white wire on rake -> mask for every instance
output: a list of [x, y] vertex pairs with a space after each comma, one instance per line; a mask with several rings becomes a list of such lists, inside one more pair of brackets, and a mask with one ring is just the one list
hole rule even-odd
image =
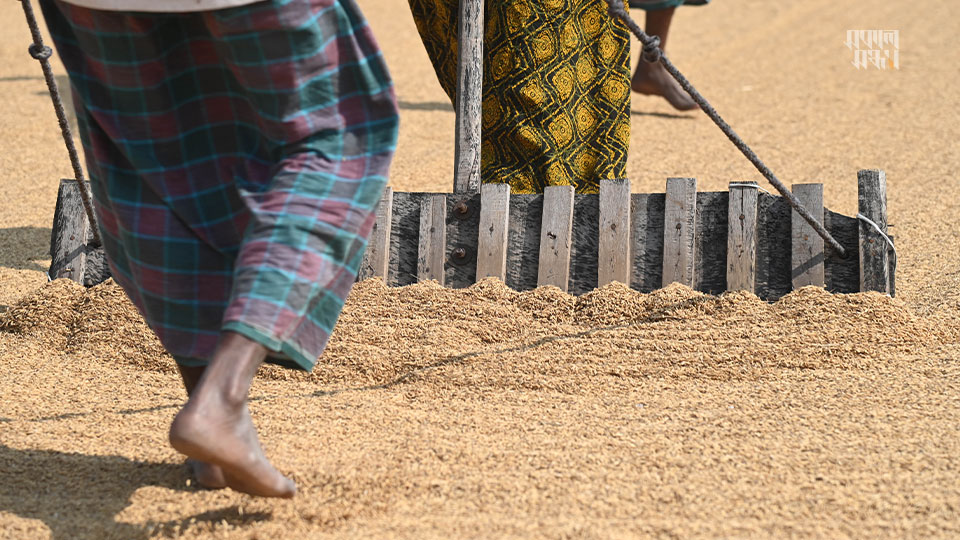
[[897, 252], [894, 244], [887, 234], [883, 232], [877, 223], [860, 213], [855, 217], [873, 227], [876, 232], [881, 235], [889, 246], [893, 253], [894, 258], [893, 261], [893, 269], [895, 273], [897, 262]]
[[728, 187], [748, 187], [757, 189], [766, 193], [769, 195], [773, 195], [772, 193], [763, 188], [756, 184], [750, 183], [730, 183]]

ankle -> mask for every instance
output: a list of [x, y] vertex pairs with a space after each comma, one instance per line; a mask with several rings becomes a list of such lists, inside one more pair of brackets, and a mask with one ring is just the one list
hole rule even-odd
[[239, 334], [227, 332], [223, 336], [205, 372], [201, 385], [206, 398], [216, 400], [221, 404], [230, 407], [242, 406], [246, 404], [250, 387], [258, 369], [265, 359], [267, 350], [262, 345]]
[[638, 64], [637, 69], [636, 67], [634, 78], [638, 77], [644, 79], [652, 79], [662, 67], [659, 63], [650, 63], [641, 59]]
[[231, 377], [221, 381], [217, 381], [214, 385], [213, 392], [217, 401], [223, 406], [227, 408], [236, 408], [245, 407], [248, 400], [249, 390], [251, 385], [249, 380], [245, 380], [240, 377]]

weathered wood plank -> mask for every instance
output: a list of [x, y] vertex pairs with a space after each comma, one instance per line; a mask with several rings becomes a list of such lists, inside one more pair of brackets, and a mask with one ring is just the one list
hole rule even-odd
[[478, 231], [481, 206], [481, 197], [478, 193], [447, 194], [447, 204], [448, 212], [446, 222], [446, 232], [447, 260], [445, 266], [445, 286], [455, 288], [467, 287], [477, 282], [476, 271]]
[[[766, 300], [775, 300], [791, 291], [791, 207], [780, 197], [760, 192], [758, 200], [758, 241], [756, 294]], [[664, 193], [631, 194], [631, 288], [646, 292], [661, 287], [666, 197]], [[506, 272], [506, 284], [517, 290], [528, 290], [537, 287], [544, 196], [512, 194], [510, 198]], [[697, 193], [697, 208], [695, 289], [706, 292], [721, 292], [726, 289], [728, 191]], [[445, 287], [466, 287], [475, 282], [476, 254], [482, 196], [478, 193], [465, 199], [462, 195], [446, 194], [448, 208], [446, 230], [447, 253]], [[416, 283], [421, 201], [432, 194], [424, 193], [394, 192], [388, 283], [391, 287]], [[597, 261], [599, 230], [599, 196], [578, 194], [574, 196], [573, 240], [568, 292], [581, 295], [597, 286]], [[824, 225], [843, 245], [850, 246], [852, 256], [846, 259], [828, 255], [824, 265], [826, 288], [833, 292], [854, 292], [859, 290], [859, 262], [857, 254], [858, 220], [824, 209]], [[461, 246], [467, 251], [463, 264], [455, 264], [452, 252]], [[469, 209], [462, 217], [456, 210], [458, 203], [465, 200]]]
[[369, 237], [368, 246], [363, 259], [358, 277], [359, 280], [375, 277], [379, 277], [386, 280], [389, 264], [389, 245], [391, 233], [391, 229], [393, 198], [393, 191], [391, 187], [386, 187], [380, 202], [375, 210], [376, 218]]
[[600, 180], [599, 209], [599, 239], [598, 270], [598, 286], [602, 286], [614, 281], [626, 284], [630, 284], [630, 218], [631, 204], [629, 180]]
[[758, 197], [758, 225], [757, 272], [755, 294], [764, 299], [777, 299], [793, 290], [790, 275], [791, 264], [790, 245], [791, 224], [790, 219], [791, 207], [783, 197], [761, 192]]
[[[476, 253], [480, 206], [480, 193], [469, 195], [405, 192], [394, 192], [391, 229], [389, 270], [387, 284], [391, 286], [406, 286], [417, 282], [421, 204], [423, 200], [432, 196], [445, 195], [449, 210], [446, 217], [446, 252], [448, 256], [444, 264], [444, 286], [458, 288], [469, 286], [476, 282]], [[466, 212], [462, 213], [457, 210], [461, 203], [465, 204]], [[462, 256], [457, 258], [458, 250], [462, 250]]]
[[507, 250], [509, 221], [510, 193], [510, 184], [484, 184], [481, 189], [481, 205], [478, 243], [476, 276], [478, 280], [488, 277], [495, 277], [505, 281], [506, 277]]
[[[791, 275], [793, 288], [798, 289], [805, 286], [825, 287], [824, 252], [824, 240], [794, 209], [792, 213], [791, 228]], [[793, 184], [792, 191], [800, 202], [814, 217], [822, 222], [824, 214], [823, 199], [823, 184]]]
[[480, 0], [459, 0], [458, 45], [458, 70], [456, 96], [455, 161], [455, 176], [453, 189], [455, 193], [475, 193], [480, 189], [481, 110], [483, 65], [484, 1]]
[[418, 246], [417, 275], [418, 281], [437, 280], [442, 286], [444, 282], [444, 267], [446, 247], [446, 194], [430, 194], [421, 201], [420, 224]]
[[394, 192], [392, 211], [390, 246], [390, 260], [387, 278], [387, 285], [392, 286], [403, 286], [412, 284], [417, 282], [417, 262], [418, 258], [421, 202], [427, 194], [423, 193], [401, 192]]
[[67, 278], [83, 284], [86, 271], [87, 254], [91, 231], [78, 188], [80, 187], [77, 181], [64, 179], [60, 181], [51, 235], [51, 265], [48, 271], [50, 279]]
[[598, 284], [599, 224], [599, 197], [595, 194], [580, 196], [574, 196], [573, 202], [574, 206], [573, 217], [569, 284], [567, 292], [576, 295], [583, 294], [597, 288]]
[[661, 287], [664, 238], [664, 222], [665, 196], [662, 192], [654, 194], [632, 194], [631, 199], [631, 280], [630, 284], [632, 288], [645, 292], [650, 292]]
[[540, 244], [540, 233], [542, 226], [543, 194], [517, 194], [510, 197], [507, 266], [506, 284], [513, 289], [520, 291], [533, 289], [537, 286]]
[[739, 182], [730, 184], [729, 191], [727, 230], [728, 240], [726, 276], [727, 290], [734, 291], [743, 290], [754, 293], [756, 282], [757, 236], [757, 217], [758, 185], [752, 182]]
[[[860, 220], [859, 231], [860, 291], [875, 291], [890, 294], [889, 252], [890, 248], [882, 234], [867, 222]], [[860, 170], [858, 174], [858, 212], [875, 223], [883, 234], [887, 232], [886, 176], [883, 170]]]
[[[781, 197], [759, 193], [756, 295], [766, 300], [774, 300], [792, 291], [791, 208]], [[631, 194], [631, 288], [648, 292], [661, 287], [664, 240], [665, 193]], [[705, 292], [718, 293], [726, 289], [728, 191], [697, 193], [695, 289]], [[510, 195], [506, 274], [507, 285], [517, 290], [528, 290], [537, 287], [543, 195]], [[481, 209], [481, 194], [447, 194], [446, 238], [445, 287], [468, 287], [476, 281], [477, 244]], [[393, 198], [387, 283], [393, 287], [417, 282], [421, 203], [430, 193], [394, 192]], [[579, 295], [588, 292], [598, 285], [599, 196], [578, 194], [574, 196], [573, 234], [568, 292]], [[843, 259], [827, 250], [824, 265], [825, 288], [832, 292], [847, 293], [860, 291], [858, 243], [859, 223], [857, 219], [824, 209], [824, 225], [839, 242], [850, 250], [851, 256]], [[99, 284], [110, 276], [102, 248], [93, 248], [85, 247], [86, 267], [83, 283], [87, 286]], [[895, 279], [891, 263], [891, 286]], [[466, 211], [456, 210], [462, 202]]]
[[849, 256], [845, 258], [840, 257], [826, 246], [824, 266], [825, 286], [828, 291], [835, 293], [852, 293], [860, 291], [858, 243], [859, 227], [857, 219], [836, 213], [824, 208], [824, 225], [831, 234], [839, 243], [847, 248]]
[[549, 186], [544, 189], [543, 216], [541, 231], [538, 267], [538, 286], [553, 285], [564, 291], [568, 290], [570, 274], [570, 259], [572, 243], [573, 226], [574, 192], [573, 186]]
[[694, 290], [712, 294], [721, 294], [727, 290], [726, 274], [727, 258], [727, 221], [729, 201], [729, 192], [697, 192], [694, 258]]
[[668, 178], [666, 189], [662, 286], [677, 282], [690, 287], [694, 287], [694, 255], [696, 224], [696, 178]]

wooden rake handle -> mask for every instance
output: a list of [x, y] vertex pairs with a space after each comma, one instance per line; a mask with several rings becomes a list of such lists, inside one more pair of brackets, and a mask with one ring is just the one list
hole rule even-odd
[[484, 10], [483, 0], [460, 0], [458, 24], [458, 70], [456, 94], [455, 163], [455, 173], [453, 193], [476, 194], [480, 188], [481, 108], [482, 97]]

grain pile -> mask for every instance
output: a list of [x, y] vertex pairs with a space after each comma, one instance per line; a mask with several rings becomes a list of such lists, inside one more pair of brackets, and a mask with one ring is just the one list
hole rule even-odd
[[87, 289], [68, 279], [59, 279], [47, 284], [0, 315], [0, 330], [34, 338], [54, 350], [64, 352], [78, 358], [92, 358], [120, 364], [127, 363], [140, 368], [164, 372], [174, 372], [176, 368], [172, 361], [123, 291], [112, 279], [96, 287]]
[[[570, 376], [593, 375], [624, 377], [672, 376], [722, 378], [759, 378], [776, 375], [778, 370], [868, 368], [890, 355], [903, 359], [946, 354], [946, 346], [960, 342], [960, 323], [948, 317], [919, 317], [901, 301], [878, 294], [833, 295], [814, 287], [800, 288], [772, 305], [747, 292], [730, 292], [716, 298], [676, 284], [645, 295], [616, 282], [577, 298], [551, 286], [518, 293], [492, 277], [464, 290], [446, 289], [433, 282], [391, 289], [375, 278], [358, 284], [349, 298], [333, 338], [316, 371], [310, 374], [269, 366], [261, 374], [268, 379], [309, 381], [320, 385], [343, 384], [381, 385], [408, 379], [454, 363], [488, 364], [493, 356], [511, 352], [510, 360], [511, 384], [520, 388], [563, 387]], [[112, 280], [88, 290], [68, 280], [55, 280], [0, 315], [0, 330], [34, 338], [77, 359], [164, 373], [175, 372], [174, 365], [128, 299]], [[466, 381], [447, 380], [451, 384], [490, 386], [507, 382], [480, 368]], [[547, 361], [551, 351], [567, 348], [572, 341], [583, 361], [561, 364]]]
[[[12, 538], [40, 522], [58, 537], [188, 537], [463, 536], [478, 528], [491, 537], [568, 537], [730, 535], [818, 536], [855, 532], [851, 520], [880, 537], [953, 530], [960, 492], [952, 481], [960, 439], [956, 433], [960, 315], [920, 316], [901, 301], [876, 294], [831, 295], [814, 288], [801, 289], [771, 305], [743, 292], [713, 297], [676, 285], [645, 295], [615, 283], [577, 298], [550, 287], [519, 293], [490, 278], [461, 291], [429, 283], [391, 289], [374, 279], [356, 285], [327, 351], [313, 374], [265, 367], [254, 389], [254, 410], [273, 458], [300, 481], [302, 493], [293, 503], [257, 501], [231, 493], [192, 491], [178, 458], [163, 444], [164, 429], [182, 398], [169, 360], [113, 281], [88, 290], [61, 279], [42, 287], [0, 316], [0, 345], [17, 336], [21, 349], [42, 351], [4, 369], [16, 381], [46, 373], [52, 381], [31, 383], [32, 397], [0, 395], [19, 404], [3, 413], [0, 482], [23, 486], [57, 478], [55, 491], [42, 490], [23, 501], [24, 491], [0, 493], [0, 508], [13, 512]], [[37, 414], [59, 394], [70, 395], [67, 414]], [[61, 452], [28, 450], [46, 439], [57, 440]]]
[[[4, 196], [0, 230], [0, 539], [287, 538], [960, 538], [960, 367], [960, 185], [955, 174], [960, 155], [960, 80], [951, 44], [960, 27], [949, 3], [926, 0], [769, 2], [765, 0], [726, 0], [678, 11], [671, 33], [670, 56], [785, 182], [824, 182], [826, 206], [849, 216], [856, 212], [855, 170], [875, 166], [888, 171], [889, 209], [900, 257], [897, 300], [871, 295], [832, 296], [807, 288], [770, 305], [740, 292], [711, 298], [677, 286], [646, 295], [612, 285], [577, 299], [550, 288], [518, 294], [491, 280], [457, 292], [427, 284], [387, 290], [373, 280], [357, 286], [325, 356], [311, 375], [265, 367], [254, 386], [252, 408], [268, 454], [281, 469], [295, 476], [302, 490], [294, 501], [258, 501], [229, 492], [204, 492], [190, 485], [181, 457], [168, 448], [165, 430], [185, 396], [171, 362], [113, 283], [85, 291], [65, 281], [46, 284], [47, 253], [58, 178], [71, 175], [37, 64], [25, 52], [29, 38], [18, 2], [0, 3], [0, 19], [13, 22], [0, 35], [0, 180]], [[401, 0], [369, 0], [363, 5], [394, 75], [403, 119], [391, 184], [399, 191], [450, 191], [454, 117]], [[724, 190], [730, 181], [761, 180], [714, 126], [696, 113], [678, 113], [656, 98], [634, 95], [629, 175], [635, 192], [662, 192], [666, 176], [694, 176], [702, 190]], [[855, 70], [845, 40], [846, 29], [900, 29], [902, 67], [899, 71]]]

